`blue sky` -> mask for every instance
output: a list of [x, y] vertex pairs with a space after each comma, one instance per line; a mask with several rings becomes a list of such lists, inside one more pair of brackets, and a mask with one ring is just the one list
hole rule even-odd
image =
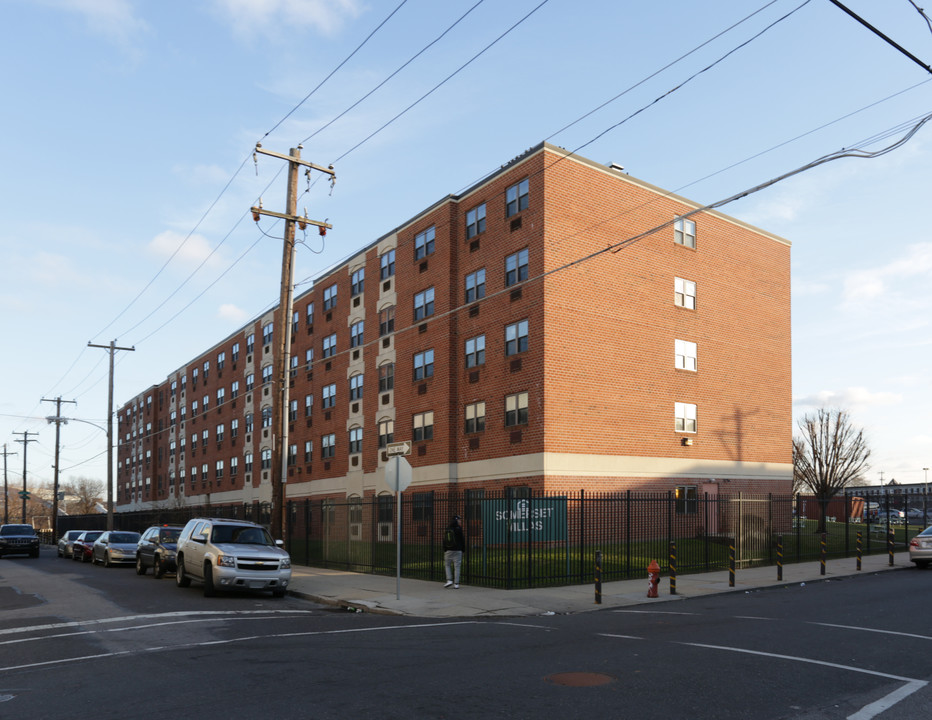
[[[117, 407], [277, 302], [281, 230], [263, 220], [264, 236], [246, 213], [259, 195], [268, 209], [282, 209], [284, 188], [278, 160], [251, 158], [255, 141], [283, 154], [303, 140], [303, 158], [337, 169], [332, 190], [322, 177], [300, 197], [299, 208], [335, 226], [323, 242], [314, 232], [298, 247], [295, 277], [305, 283], [449, 193], [456, 193], [544, 139], [597, 161], [621, 163], [631, 175], [703, 203], [715, 202], [847, 147], [880, 151], [932, 110], [932, 76], [826, 0], [631, 3], [614, 0], [384, 0], [4, 0], [2, 137], [0, 306], [4, 323], [0, 441], [8, 444], [10, 483], [20, 484], [23, 448], [13, 433], [39, 432], [28, 451], [29, 483], [51, 480], [55, 429], [44, 421], [55, 409], [40, 398], [75, 400], [62, 414], [104, 426], [107, 400], [107, 353], [86, 343], [135, 346], [135, 352], [118, 354], [115, 389]], [[930, 349], [932, 345], [932, 228], [927, 213], [932, 122], [899, 148], [876, 159], [844, 158], [814, 168], [721, 209], [792, 241], [794, 414], [797, 418], [821, 405], [845, 407], [866, 432], [874, 453], [868, 481], [920, 482], [932, 460]], [[849, 0], [846, 4], [927, 64], [932, 62], [932, 27], [908, 0]], [[62, 477], [105, 477], [105, 437], [92, 425], [72, 423], [62, 428]], [[335, 119], [411, 59], [411, 63], [355, 107]]]

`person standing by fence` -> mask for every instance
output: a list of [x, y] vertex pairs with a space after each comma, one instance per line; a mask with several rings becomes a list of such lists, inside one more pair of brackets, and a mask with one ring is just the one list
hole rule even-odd
[[459, 589], [463, 552], [465, 548], [465, 539], [460, 516], [454, 515], [444, 532], [443, 540], [444, 562], [446, 581], [444, 588], [450, 588]]

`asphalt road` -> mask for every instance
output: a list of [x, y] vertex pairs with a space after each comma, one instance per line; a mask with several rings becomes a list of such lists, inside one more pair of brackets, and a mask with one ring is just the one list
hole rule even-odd
[[926, 718], [932, 714], [932, 614], [928, 609], [932, 571], [904, 570], [834, 581], [567, 616], [430, 622], [418, 619], [347, 613], [296, 599], [247, 594], [204, 598], [198, 588], [177, 589], [172, 575], [160, 580], [137, 576], [132, 568], [105, 569], [58, 559], [46, 548], [41, 559], [9, 558], [0, 559], [0, 718], [240, 718], [592, 718], [856, 718]]

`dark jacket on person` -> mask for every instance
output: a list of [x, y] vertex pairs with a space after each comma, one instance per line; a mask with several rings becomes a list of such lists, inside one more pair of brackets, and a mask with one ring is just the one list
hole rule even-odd
[[[452, 520], [445, 530], [443, 546], [444, 551], [452, 550], [453, 551], [465, 551], [465, 537], [462, 528], [459, 523]], [[446, 530], [452, 531], [452, 544], [448, 539], [449, 534]]]

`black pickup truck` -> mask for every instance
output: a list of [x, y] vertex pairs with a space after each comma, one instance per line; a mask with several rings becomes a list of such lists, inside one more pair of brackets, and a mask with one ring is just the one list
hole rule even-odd
[[5, 524], [0, 526], [0, 556], [16, 554], [23, 554], [32, 557], [39, 557], [40, 542], [35, 530], [31, 525], [21, 524]]

